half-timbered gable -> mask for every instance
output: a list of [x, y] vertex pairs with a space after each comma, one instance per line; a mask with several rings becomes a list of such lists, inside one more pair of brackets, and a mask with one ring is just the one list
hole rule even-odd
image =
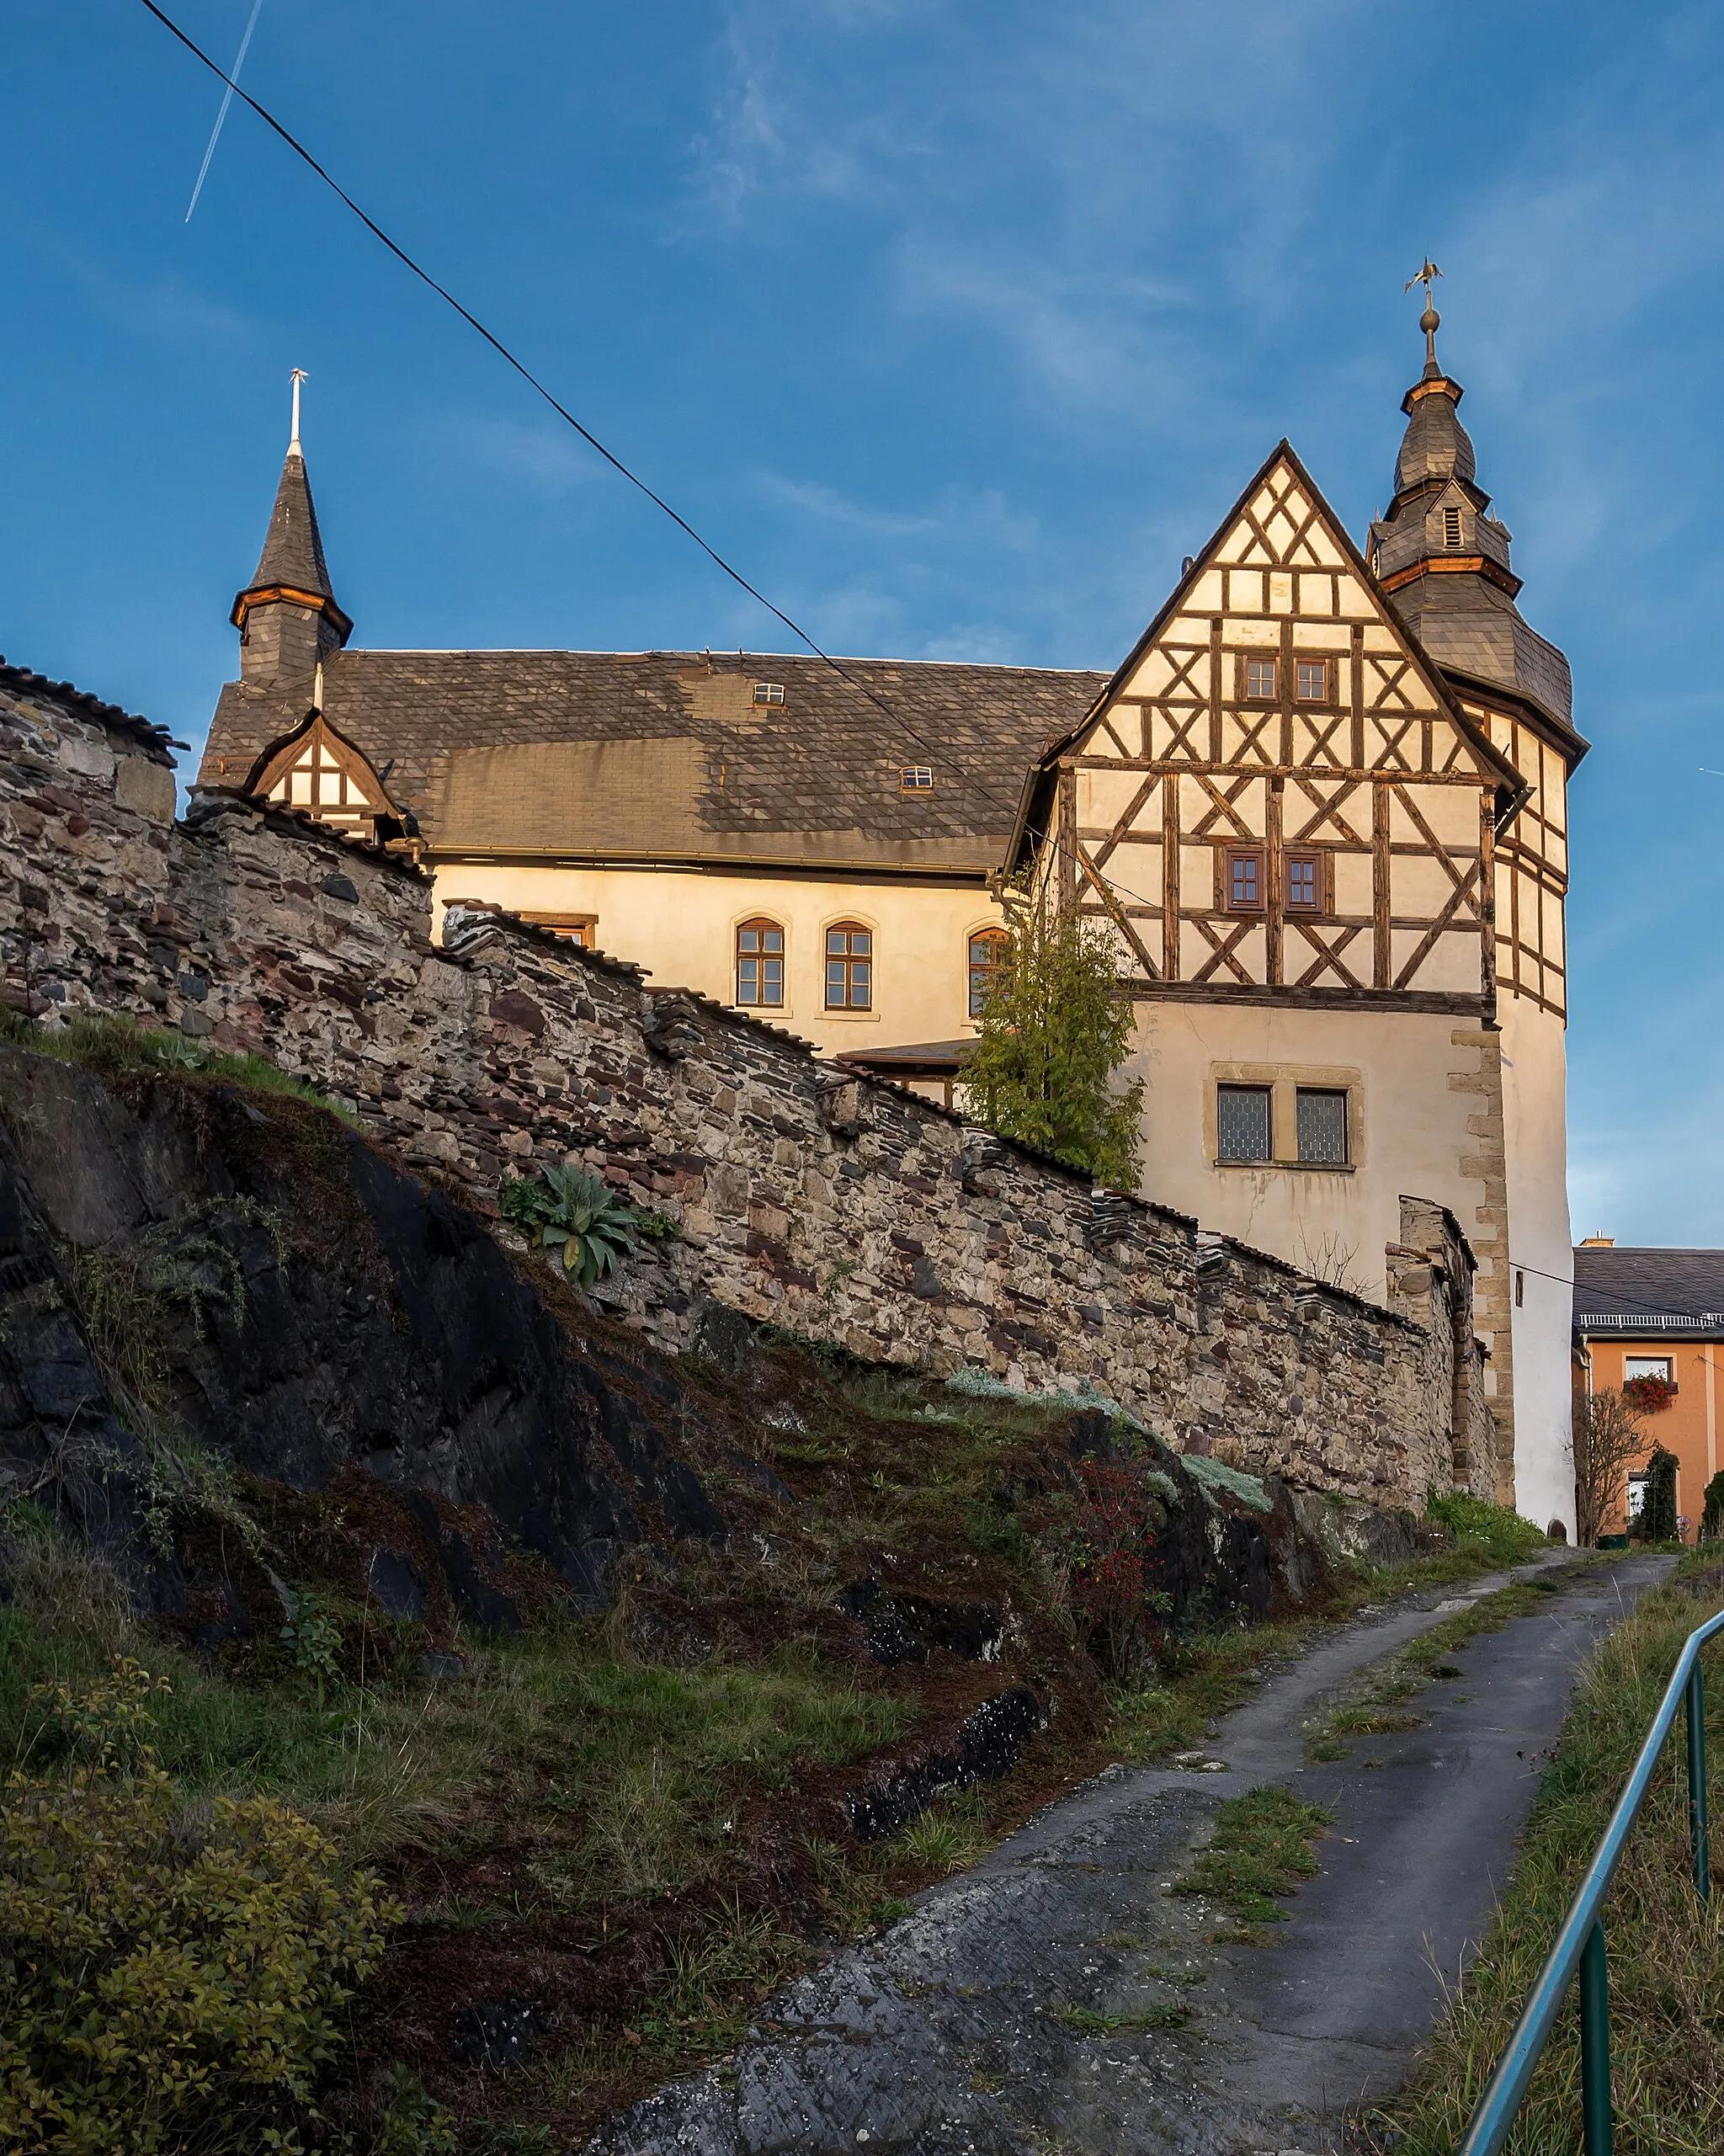
[[379, 819], [396, 822], [394, 810], [380, 775], [363, 753], [328, 723], [320, 710], [313, 709], [299, 728], [259, 753], [243, 782], [246, 793], [286, 808], [300, 809], [353, 835], [371, 836]]
[[1125, 982], [1143, 996], [1264, 995], [1420, 1000], [1476, 1014], [1492, 989], [1493, 847], [1497, 825], [1525, 791], [1517, 771], [1463, 709], [1395, 614], [1309, 475], [1284, 442], [1253, 479], [1079, 729], [1049, 753], [1024, 819], [1024, 844], [1044, 831], [1040, 869], [1084, 914], [1114, 928]]

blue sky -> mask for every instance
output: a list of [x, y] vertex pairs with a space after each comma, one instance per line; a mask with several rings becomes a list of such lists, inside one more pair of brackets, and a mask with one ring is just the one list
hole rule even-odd
[[[1274, 441], [1286, 433], [1357, 536], [1385, 496], [1420, 343], [1402, 283], [1427, 249], [1444, 268], [1442, 348], [1525, 583], [1522, 610], [1572, 658], [1578, 723], [1595, 744], [1574, 793], [1571, 1128], [1575, 1227], [1635, 1240], [1724, 1244], [1719, 844], [1724, 772], [1724, 673], [1717, 659], [1720, 274], [1724, 241], [1724, 9], [1703, 5], [1466, 4], [1415, 11], [1353, 1], [752, 0], [530, 6], [523, 0], [265, 0], [244, 77], [365, 204], [782, 604], [836, 650], [1111, 668]], [[0, 650], [148, 714], [196, 743], [236, 654], [226, 610], [254, 561], [285, 443], [288, 368], [308, 369], [306, 437], [334, 582], [364, 645], [782, 647], [784, 636], [603, 466], [237, 106], [191, 224], [184, 216], [220, 93], [134, 0], [10, 0], [0, 39], [8, 94], [0, 161], [8, 327], [0, 342]], [[176, 0], [187, 30], [231, 57], [250, 0]]]

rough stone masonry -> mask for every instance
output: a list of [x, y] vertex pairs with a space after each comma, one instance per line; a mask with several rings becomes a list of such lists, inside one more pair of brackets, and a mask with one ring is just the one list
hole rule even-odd
[[349, 1104], [399, 1157], [459, 1183], [491, 1213], [503, 1171], [572, 1158], [677, 1223], [676, 1237], [645, 1242], [607, 1296], [610, 1307], [668, 1350], [688, 1349], [706, 1299], [884, 1361], [981, 1369], [1030, 1388], [1088, 1381], [1178, 1448], [1380, 1505], [1418, 1505], [1434, 1488], [1494, 1488], [1493, 1445], [1471, 1320], [1471, 1255], [1452, 1216], [1416, 1196], [1403, 1200], [1402, 1241], [1388, 1250], [1392, 1308], [1379, 1307], [1142, 1200], [1117, 1193], [899, 1089], [823, 1062], [793, 1036], [515, 919], [477, 908], [452, 908], [433, 943], [430, 879], [402, 858], [226, 793], [197, 791], [177, 822], [171, 754], [161, 730], [93, 698], [0, 662], [0, 931], [11, 1007], [52, 1028], [80, 1013], [123, 1014], [221, 1051], [253, 1050]]

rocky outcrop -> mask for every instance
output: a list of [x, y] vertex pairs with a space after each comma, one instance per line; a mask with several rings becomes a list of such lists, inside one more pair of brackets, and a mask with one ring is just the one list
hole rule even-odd
[[256, 1051], [341, 1097], [408, 1163], [445, 1174], [484, 1209], [506, 1168], [573, 1158], [677, 1223], [608, 1291], [615, 1313], [668, 1352], [687, 1349], [706, 1301], [904, 1365], [982, 1368], [1022, 1387], [1088, 1380], [1172, 1445], [1377, 1504], [1415, 1505], [1457, 1475], [1494, 1481], [1463, 1238], [1438, 1207], [1408, 1215], [1394, 1263], [1391, 1308], [1364, 1302], [1156, 1206], [1112, 1192], [892, 1087], [835, 1073], [789, 1035], [489, 909], [452, 908], [434, 943], [429, 882], [402, 860], [226, 795], [199, 796], [182, 824], [163, 812], [164, 753], [104, 706], [0, 677], [0, 925], [11, 1001], [51, 1025], [81, 1010], [127, 1013], [216, 1048]]
[[[484, 1626], [518, 1627], [522, 1612], [507, 1583], [508, 1552], [531, 1552], [576, 1600], [598, 1604], [621, 1552], [642, 1541], [724, 1538], [726, 1523], [669, 1430], [683, 1419], [679, 1386], [661, 1360], [552, 1301], [557, 1284], [529, 1280], [468, 1210], [406, 1172], [327, 1113], [290, 1099], [158, 1078], [103, 1079], [68, 1062], [0, 1048], [0, 1471], [13, 1492], [52, 1489], [94, 1544], [114, 1552], [142, 1600], [160, 1610], [186, 1608], [193, 1553], [152, 1544], [145, 1523], [153, 1481], [204, 1456], [295, 1493], [325, 1493], [339, 1480], [344, 1508], [375, 1515], [365, 1579], [380, 1609], [412, 1619], [439, 1608]], [[243, 1617], [230, 1603], [262, 1575], [239, 1549], [204, 1631], [211, 1642]], [[116, 1403], [104, 1371], [132, 1395]]]

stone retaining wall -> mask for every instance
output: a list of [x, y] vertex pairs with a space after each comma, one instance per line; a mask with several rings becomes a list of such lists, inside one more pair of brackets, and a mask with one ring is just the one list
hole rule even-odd
[[875, 1359], [985, 1369], [1029, 1387], [1088, 1381], [1180, 1448], [1376, 1504], [1413, 1504], [1458, 1478], [1488, 1492], [1494, 1463], [1471, 1322], [1471, 1256], [1451, 1216], [1411, 1199], [1389, 1269], [1396, 1307], [1381, 1309], [1153, 1205], [1111, 1192], [893, 1087], [846, 1073], [787, 1035], [509, 918], [474, 907], [450, 910], [440, 946], [430, 941], [430, 881], [401, 859], [226, 795], [195, 795], [185, 822], [173, 822], [170, 762], [154, 731], [112, 708], [0, 665], [0, 923], [9, 1002], [51, 1025], [82, 1010], [128, 1014], [221, 1049], [253, 1049], [343, 1098], [407, 1161], [457, 1179], [490, 1209], [504, 1169], [574, 1157], [678, 1224], [676, 1238], [646, 1242], [607, 1299], [662, 1347], [686, 1349], [707, 1297]]

